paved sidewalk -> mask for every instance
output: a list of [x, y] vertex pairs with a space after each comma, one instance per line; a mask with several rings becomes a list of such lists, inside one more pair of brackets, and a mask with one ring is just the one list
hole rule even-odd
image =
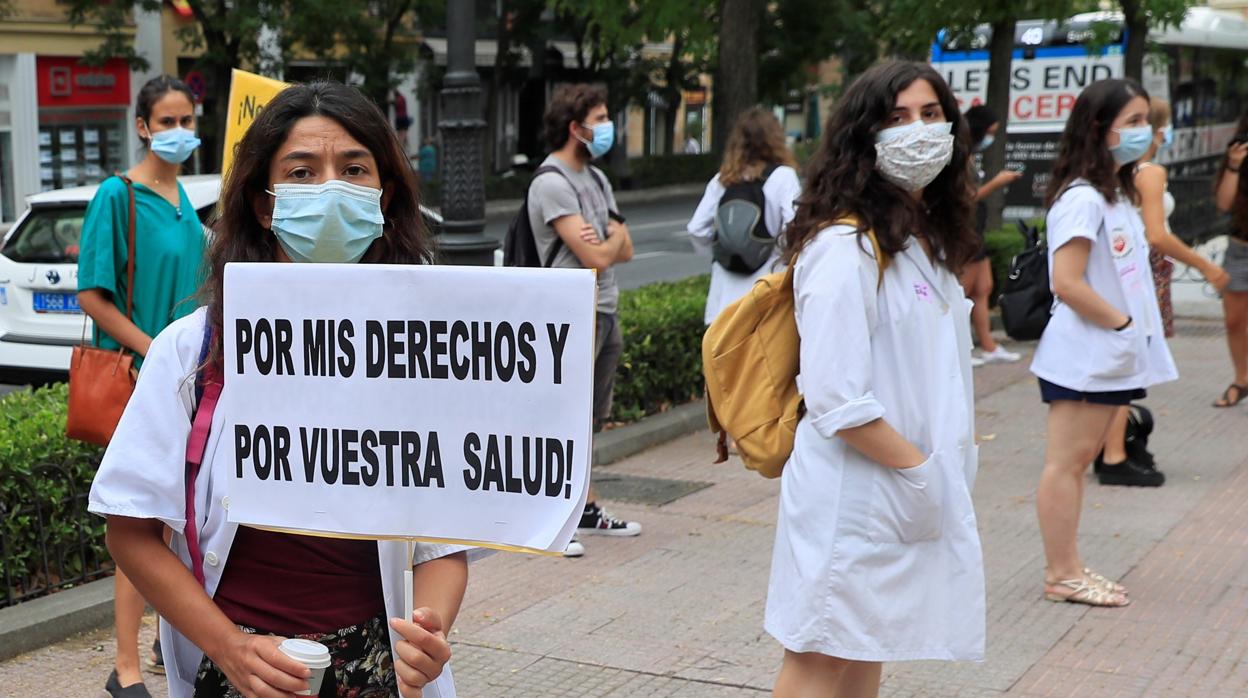
[[[983, 664], [901, 663], [886, 666], [885, 696], [1248, 696], [1248, 408], [1218, 410], [1208, 407], [1229, 379], [1224, 337], [1219, 323], [1179, 321], [1180, 337], [1171, 342], [1184, 380], [1156, 388], [1147, 402], [1159, 420], [1152, 444], [1169, 482], [1157, 490], [1088, 486], [1081, 540], [1087, 562], [1130, 585], [1134, 603], [1127, 609], [1096, 609], [1041, 600], [1042, 554], [1034, 513], [1034, 491], [1042, 461], [1045, 412], [1025, 363], [976, 370], [982, 463], [974, 495], [984, 544], [988, 586], [988, 658]], [[639, 478], [701, 482], [708, 486], [659, 507], [612, 501], [615, 513], [642, 521], [646, 531], [635, 539], [587, 538], [585, 558], [571, 560], [499, 553], [473, 566], [467, 600], [454, 632], [454, 665], [460, 696], [761, 696], [768, 693], [779, 665], [780, 649], [761, 629], [779, 487], [731, 463], [714, 466], [711, 438], [697, 433], [597, 471], [600, 485]], [[112, 655], [107, 633], [101, 632], [0, 663], [0, 693], [16, 695], [97, 695]]]

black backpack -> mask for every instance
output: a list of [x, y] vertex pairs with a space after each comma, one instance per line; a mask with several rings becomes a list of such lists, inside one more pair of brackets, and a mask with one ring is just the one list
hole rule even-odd
[[[528, 210], [528, 193], [526, 189], [525, 198], [517, 214], [510, 224], [503, 243], [503, 265], [510, 267], [531, 267], [550, 268], [563, 245], [563, 240], [556, 234], [544, 260], [539, 256]], [[536, 168], [530, 183], [540, 176], [547, 173], [557, 173], [567, 181], [567, 175], [558, 167], [547, 165]], [[588, 171], [605, 195], [605, 184], [591, 166]]]
[[1038, 227], [1031, 227], [1020, 221], [1018, 225], [1027, 243], [1027, 247], [1012, 260], [1010, 271], [998, 300], [1004, 328], [1008, 336], [1018, 341], [1032, 341], [1040, 338], [1050, 318], [1054, 297], [1051, 291], [1048, 270], [1047, 244], [1041, 240]]
[[774, 252], [776, 241], [767, 231], [764, 217], [765, 197], [763, 191], [765, 183], [778, 166], [772, 164], [763, 171], [761, 179], [734, 183], [726, 188], [715, 215], [712, 248], [714, 260], [727, 270], [735, 273], [752, 274], [764, 265]]

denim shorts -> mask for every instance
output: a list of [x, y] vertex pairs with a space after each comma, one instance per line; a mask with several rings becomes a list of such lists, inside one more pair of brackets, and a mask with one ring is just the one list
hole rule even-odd
[[1231, 278], [1226, 290], [1234, 292], [1248, 292], [1248, 241], [1233, 237], [1228, 240], [1228, 245], [1223, 262], [1224, 269]]
[[1078, 391], [1061, 386], [1042, 379], [1038, 379], [1043, 402], [1047, 404], [1061, 400], [1109, 405], [1124, 406], [1136, 400], [1145, 398], [1147, 394], [1145, 388], [1140, 388], [1116, 391], [1092, 392]]

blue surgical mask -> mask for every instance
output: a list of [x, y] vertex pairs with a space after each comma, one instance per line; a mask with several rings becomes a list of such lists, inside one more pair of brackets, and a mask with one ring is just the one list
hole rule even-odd
[[199, 145], [201, 141], [194, 132], [180, 127], [157, 132], [150, 132], [150, 150], [163, 160], [173, 164], [180, 164], [187, 160]]
[[1148, 125], [1117, 129], [1116, 130], [1120, 137], [1120, 144], [1109, 151], [1119, 166], [1139, 160], [1148, 151], [1152, 144], [1154, 135], [1152, 127]]
[[591, 129], [593, 133], [592, 140], [587, 140], [577, 136], [578, 140], [586, 145], [592, 158], [599, 158], [606, 154], [611, 148], [614, 142], [614, 126], [613, 122], [605, 122], [586, 127]]
[[331, 180], [320, 184], [276, 184], [272, 193], [275, 197], [272, 219], [272, 229], [285, 252], [294, 262], [355, 263], [362, 258], [374, 240], [381, 237], [384, 219], [381, 208], [381, 190], [357, 185], [340, 180]]
[[989, 134], [985, 135], [977, 147], [977, 151], [986, 151], [995, 141], [995, 135]]
[[1168, 148], [1173, 145], [1174, 139], [1174, 130], [1172, 125], [1167, 125], [1162, 130], [1163, 136], [1162, 147]]

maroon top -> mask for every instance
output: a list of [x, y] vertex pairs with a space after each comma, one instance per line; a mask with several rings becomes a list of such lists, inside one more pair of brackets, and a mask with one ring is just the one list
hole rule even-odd
[[382, 613], [384, 606], [377, 541], [351, 540], [277, 533], [239, 525], [214, 600], [232, 622], [266, 631], [290, 635], [328, 632], [361, 623]]

